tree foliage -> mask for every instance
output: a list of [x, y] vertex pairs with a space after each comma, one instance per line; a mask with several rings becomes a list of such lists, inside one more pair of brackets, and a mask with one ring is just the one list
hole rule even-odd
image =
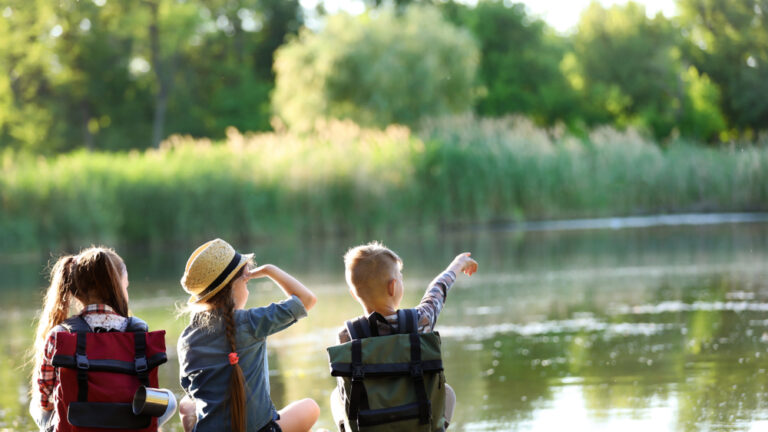
[[272, 55], [288, 33], [296, 32], [303, 22], [298, 0], [111, 0], [107, 1], [63, 0], [52, 2], [45, 0], [10, 0], [0, 5], [0, 146], [49, 153], [80, 148], [112, 150], [149, 147], [174, 132], [223, 138], [227, 125], [249, 130], [269, 129], [269, 93], [273, 87]]
[[701, 139], [710, 139], [724, 124], [719, 108], [719, 93], [706, 75], [701, 75], [694, 69], [689, 69], [681, 55], [682, 33], [677, 25], [660, 14], [648, 19], [643, 6], [630, 1], [626, 5], [607, 8], [593, 2], [582, 15], [573, 42], [573, 52], [564, 61], [565, 70], [573, 86], [580, 92], [585, 118], [591, 124], [612, 122], [620, 126], [633, 125], [649, 131], [657, 138], [664, 138], [676, 133]]
[[45, 24], [54, 18], [54, 11], [49, 2], [42, 0], [9, 0], [0, 11], [0, 40], [2, 44], [0, 51], [0, 119], [0, 142], [22, 144], [32, 150], [38, 150], [45, 147], [54, 134], [55, 124], [54, 113], [49, 104], [57, 91], [51, 78], [55, 66], [48, 60], [53, 56], [52, 47], [50, 42], [53, 29]]
[[480, 78], [483, 87], [475, 102], [478, 114], [496, 116], [512, 113], [518, 113], [530, 116], [544, 124], [551, 124], [559, 120], [569, 121], [574, 117], [577, 106], [576, 96], [560, 70], [560, 63], [567, 49], [567, 41], [562, 37], [557, 36], [542, 20], [533, 18], [526, 12], [523, 4], [512, 4], [499, 0], [483, 0], [473, 7], [454, 2], [443, 3], [442, 9], [447, 17], [457, 25], [468, 28], [478, 41], [481, 49]]
[[768, 0], [677, 0], [683, 24], [689, 31], [689, 39], [685, 46], [688, 57], [698, 69], [709, 76], [720, 87], [723, 97], [722, 107], [732, 127], [736, 129], [764, 130], [768, 127]]
[[312, 128], [318, 119], [329, 118], [351, 119], [363, 125], [383, 127], [392, 123], [415, 125], [422, 117], [465, 111], [471, 107], [478, 59], [478, 49], [469, 33], [445, 21], [436, 9], [414, 5], [401, 14], [387, 8], [355, 17], [345, 14], [329, 17], [323, 29], [317, 33], [307, 30], [278, 50], [275, 61], [276, 85], [273, 101], [274, 110], [289, 127], [305, 130]]
[[350, 118], [364, 125], [382, 127], [394, 122], [415, 126], [423, 117], [472, 109], [481, 116], [499, 116], [515, 113], [530, 117], [543, 127], [564, 123], [574, 133], [598, 125], [633, 126], [663, 140], [679, 136], [709, 142], [757, 137], [768, 125], [768, 0], [678, 0], [679, 17], [648, 17], [644, 8], [633, 2], [606, 8], [595, 2], [584, 11], [574, 34], [559, 35], [542, 20], [531, 16], [522, 4], [499, 0], [458, 1], [454, 0], [363, 0], [368, 12], [360, 16], [324, 16], [298, 37], [304, 18], [299, 0], [5, 0], [0, 6], [0, 148], [48, 154], [78, 149], [115, 150], [151, 147], [173, 133], [222, 138], [228, 125], [243, 130], [268, 130], [274, 113], [292, 128], [309, 129], [319, 117]]

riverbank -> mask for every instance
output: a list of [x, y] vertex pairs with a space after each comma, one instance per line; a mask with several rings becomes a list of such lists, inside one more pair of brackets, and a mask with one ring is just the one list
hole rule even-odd
[[675, 143], [663, 148], [634, 133], [601, 128], [584, 140], [537, 128], [522, 119], [484, 120], [461, 116], [432, 122], [417, 133], [395, 126], [382, 131], [361, 129], [351, 123], [330, 123], [308, 137], [285, 132], [243, 135], [232, 129], [223, 143], [174, 136], [156, 150], [124, 153], [77, 152], [44, 159], [4, 152], [0, 174], [0, 249], [18, 251], [39, 248], [72, 248], [96, 242], [158, 245], [202, 240], [212, 236], [243, 238], [295, 236], [325, 236], [360, 233], [372, 235], [511, 221], [523, 221], [698, 212], [751, 212], [768, 210], [768, 149], [756, 147], [718, 149]]

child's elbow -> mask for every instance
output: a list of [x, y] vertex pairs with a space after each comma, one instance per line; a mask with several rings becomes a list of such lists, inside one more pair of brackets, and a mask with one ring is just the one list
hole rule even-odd
[[317, 298], [314, 294], [310, 293], [306, 297], [303, 302], [306, 310], [308, 311], [314, 307], [317, 302]]

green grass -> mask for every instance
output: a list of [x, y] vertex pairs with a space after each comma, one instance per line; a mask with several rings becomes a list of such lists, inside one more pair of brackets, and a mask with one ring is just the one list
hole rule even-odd
[[586, 141], [536, 128], [523, 119], [510, 118], [497, 120], [455, 117], [428, 122], [416, 135], [404, 128], [391, 127], [384, 131], [362, 130], [351, 123], [331, 123], [309, 137], [285, 133], [242, 135], [232, 130], [223, 143], [174, 136], [159, 150], [124, 153], [90, 153], [82, 151], [45, 159], [5, 152], [0, 169], [0, 250], [13, 251], [80, 246], [94, 242], [161, 245], [194, 242], [218, 235], [228, 238], [331, 235], [353, 232], [384, 232], [439, 228], [448, 225], [506, 220], [526, 220], [701, 211], [754, 211], [768, 208], [768, 148], [752, 146], [718, 149], [675, 142], [664, 149], [636, 134], [608, 129], [595, 130]]

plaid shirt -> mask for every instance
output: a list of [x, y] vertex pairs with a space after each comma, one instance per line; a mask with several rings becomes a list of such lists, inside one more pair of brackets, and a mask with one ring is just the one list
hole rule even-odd
[[[45, 410], [52, 410], [54, 407], [52, 399], [53, 392], [58, 380], [56, 369], [52, 364], [52, 359], [56, 341], [56, 333], [63, 330], [57, 325], [49, 333], [43, 355], [43, 362], [38, 373], [38, 387], [40, 395], [40, 405]], [[124, 331], [128, 323], [128, 319], [113, 311], [110, 306], [102, 304], [89, 304], [80, 313], [91, 328], [101, 327], [110, 330]]]
[[[457, 278], [453, 271], [448, 270], [443, 273], [432, 281], [428, 287], [420, 303], [416, 308], [418, 316], [418, 333], [427, 333], [433, 331], [435, 325], [438, 317], [444, 305], [448, 292]], [[388, 325], [378, 321], [378, 326], [379, 334], [384, 336], [398, 330], [397, 313], [383, 317], [388, 321]], [[344, 343], [351, 340], [348, 330], [344, 327], [338, 332], [338, 343]]]

